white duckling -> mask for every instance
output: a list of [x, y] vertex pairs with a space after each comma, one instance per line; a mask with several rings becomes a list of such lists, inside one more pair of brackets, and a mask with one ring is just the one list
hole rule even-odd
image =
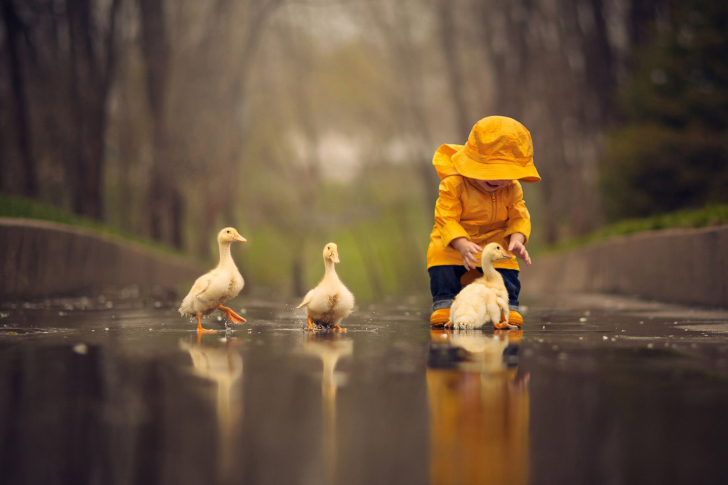
[[335, 264], [340, 262], [337, 245], [333, 242], [327, 244], [323, 251], [323, 255], [325, 266], [325, 274], [320, 283], [305, 296], [298, 308], [306, 307], [309, 329], [315, 329], [314, 324], [332, 328], [337, 331], [342, 330], [338, 323], [350, 314], [354, 306], [354, 296], [340, 280], [335, 270]]
[[210, 314], [216, 309], [220, 309], [232, 323], [244, 323], [246, 320], [229, 308], [221, 305], [226, 301], [238, 295], [244, 285], [244, 281], [231, 255], [230, 247], [233, 242], [247, 242], [245, 238], [240, 235], [236, 229], [229, 227], [221, 230], [217, 237], [220, 255], [219, 263], [214, 269], [197, 279], [188, 294], [182, 302], [179, 311], [183, 316], [195, 316], [197, 320], [197, 332], [215, 332], [201, 327], [201, 316]]
[[[450, 320], [446, 327], [451, 327], [463, 329], [481, 328], [485, 323], [492, 323], [496, 328], [507, 329], [514, 329], [518, 327], [508, 324], [509, 311], [508, 300], [508, 294], [502, 277], [493, 266], [494, 261], [511, 258], [499, 243], [490, 243], [483, 249], [481, 257], [483, 276], [475, 280], [469, 285], [462, 289], [455, 299], [451, 307]], [[501, 312], [505, 317], [505, 323], [500, 324]]]

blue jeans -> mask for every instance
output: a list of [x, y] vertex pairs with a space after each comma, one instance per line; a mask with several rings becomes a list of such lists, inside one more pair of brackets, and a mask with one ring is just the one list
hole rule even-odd
[[[431, 266], [428, 271], [430, 276], [430, 286], [433, 299], [433, 311], [442, 308], [450, 308], [455, 297], [459, 293], [462, 288], [460, 279], [467, 271], [464, 266], [454, 265]], [[508, 269], [499, 269], [495, 269], [502, 275], [509, 297], [509, 308], [518, 312], [519, 306], [518, 298], [521, 286], [518, 276], [520, 271]], [[477, 268], [481, 273], [481, 268]]]

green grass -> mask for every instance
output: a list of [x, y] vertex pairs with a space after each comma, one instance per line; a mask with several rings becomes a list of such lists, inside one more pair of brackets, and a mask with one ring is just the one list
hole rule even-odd
[[607, 226], [588, 235], [566, 241], [550, 248], [538, 252], [542, 254], [566, 251], [594, 243], [600, 242], [613, 237], [648, 231], [668, 229], [683, 229], [707, 227], [728, 224], [728, 204], [713, 205], [697, 210], [686, 210], [644, 218], [623, 220]]
[[103, 234], [115, 236], [144, 246], [150, 249], [170, 255], [183, 256], [181, 252], [160, 243], [129, 233], [94, 220], [78, 216], [43, 203], [21, 197], [0, 193], [0, 217], [35, 219], [60, 223], [90, 229]]

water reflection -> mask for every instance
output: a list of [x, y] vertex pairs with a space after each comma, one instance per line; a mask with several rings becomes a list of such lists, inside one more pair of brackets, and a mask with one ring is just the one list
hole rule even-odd
[[182, 339], [179, 344], [180, 348], [189, 352], [194, 368], [195, 374], [214, 383], [216, 387], [215, 398], [219, 445], [217, 456], [219, 477], [224, 484], [231, 481], [233, 477], [233, 467], [238, 434], [242, 426], [243, 414], [243, 388], [242, 384], [243, 368], [243, 359], [237, 347], [244, 342], [240, 339], [226, 339], [220, 340], [216, 335], [206, 335], [198, 334], [196, 338]]
[[492, 335], [479, 330], [456, 331], [432, 329], [427, 372], [427, 383], [430, 412], [430, 464], [431, 484], [527, 484], [529, 479], [529, 405], [528, 374], [518, 374], [517, 355], [523, 331], [497, 331]]
[[307, 332], [304, 344], [304, 352], [316, 356], [321, 359], [323, 366], [321, 378], [322, 412], [322, 453], [326, 483], [330, 484], [337, 483], [337, 457], [336, 400], [337, 388], [344, 383], [344, 375], [336, 373], [336, 365], [341, 358], [353, 355], [353, 340], [342, 336], [340, 333], [329, 332], [325, 333]]

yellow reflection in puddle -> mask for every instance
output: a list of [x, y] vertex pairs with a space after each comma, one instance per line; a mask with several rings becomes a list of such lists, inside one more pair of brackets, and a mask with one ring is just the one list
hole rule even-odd
[[308, 332], [304, 344], [304, 352], [319, 357], [323, 364], [323, 368], [321, 377], [323, 438], [323, 453], [324, 467], [328, 484], [336, 483], [337, 444], [336, 435], [336, 395], [343, 376], [337, 375], [335, 371], [338, 362], [341, 358], [353, 355], [353, 340], [345, 337], [338, 333], [329, 332], [323, 333]]
[[[517, 343], [522, 337], [522, 331], [500, 331], [496, 334], [475, 330], [458, 331], [433, 329], [431, 333], [432, 340], [427, 372], [428, 397], [430, 410], [430, 462], [431, 484], [527, 484], [529, 477], [529, 408], [528, 375], [518, 375], [516, 362]], [[508, 357], [509, 365], [504, 362], [504, 355]]]
[[192, 359], [195, 375], [213, 382], [217, 388], [215, 398], [219, 440], [218, 465], [221, 478], [226, 479], [231, 477], [235, 447], [235, 441], [242, 425], [243, 413], [242, 383], [243, 367], [243, 359], [237, 348], [244, 341], [236, 339], [226, 339], [223, 344], [215, 335], [208, 340], [201, 339], [201, 334], [198, 334], [196, 340], [180, 340], [180, 348], [187, 351]]

